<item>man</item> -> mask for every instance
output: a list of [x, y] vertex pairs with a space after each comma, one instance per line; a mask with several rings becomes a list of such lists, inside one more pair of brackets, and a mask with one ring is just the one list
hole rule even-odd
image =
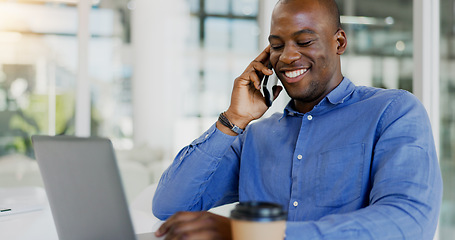
[[[158, 237], [167, 234], [166, 239], [230, 239], [230, 219], [202, 211], [221, 205], [238, 201], [265, 201], [282, 204], [288, 213], [286, 239], [432, 239], [436, 229], [442, 192], [442, 183], [429, 121], [422, 105], [412, 94], [402, 90], [387, 90], [356, 86], [341, 74], [340, 56], [345, 50], [347, 43], [346, 36], [340, 25], [338, 9], [333, 0], [282, 0], [277, 3], [272, 15], [270, 45], [248, 66], [243, 74], [235, 80], [229, 108], [210, 129], [179, 153], [174, 162], [162, 176], [153, 203], [154, 214], [161, 219], [168, 219], [157, 232]], [[263, 76], [273, 74], [267, 67], [269, 62], [292, 100], [282, 114], [277, 113], [250, 125], [251, 120], [259, 119], [267, 109], [264, 99], [258, 89]]]

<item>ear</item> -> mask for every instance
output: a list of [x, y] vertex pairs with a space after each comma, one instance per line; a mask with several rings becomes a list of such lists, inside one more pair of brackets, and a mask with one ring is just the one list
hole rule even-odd
[[336, 34], [337, 46], [337, 53], [338, 55], [342, 55], [345, 51], [347, 46], [347, 41], [346, 34], [343, 29], [339, 29]]

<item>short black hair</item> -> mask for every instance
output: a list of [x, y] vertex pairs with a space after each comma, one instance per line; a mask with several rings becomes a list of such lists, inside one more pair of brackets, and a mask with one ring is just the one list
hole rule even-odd
[[331, 17], [332, 15], [334, 19], [333, 20], [336, 25], [338, 29], [342, 29], [342, 27], [340, 17], [340, 13], [339, 8], [335, 0], [318, 0], [319, 2], [324, 4], [327, 8], [330, 13]]
[[[340, 18], [340, 13], [339, 8], [335, 0], [312, 0], [314, 1], [318, 1], [321, 5], [325, 6], [327, 10], [332, 18], [333, 19], [331, 19], [337, 28], [338, 29], [342, 29], [342, 26]], [[301, 1], [299, 0], [278, 0], [277, 4], [282, 3], [287, 3], [293, 1]]]

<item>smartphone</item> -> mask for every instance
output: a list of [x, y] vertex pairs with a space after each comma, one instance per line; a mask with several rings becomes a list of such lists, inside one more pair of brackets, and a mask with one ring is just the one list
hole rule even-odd
[[[265, 100], [267, 107], [270, 107], [272, 104], [274, 99], [273, 88], [277, 86], [278, 80], [277, 76], [274, 74], [270, 75], [265, 75], [264, 78], [261, 83], [261, 87], [260, 90], [265, 99]], [[272, 69], [272, 67], [270, 63], [268, 66], [269, 69]]]

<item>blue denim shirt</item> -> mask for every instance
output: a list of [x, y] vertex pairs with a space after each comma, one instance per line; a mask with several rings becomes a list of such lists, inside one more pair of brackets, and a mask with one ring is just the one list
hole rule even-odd
[[153, 211], [158, 218], [165, 219], [178, 211], [198, 211], [237, 201], [265, 201], [282, 204], [289, 214], [285, 239], [432, 239], [437, 225], [442, 193], [442, 182], [429, 119], [423, 106], [411, 93], [401, 90], [387, 90], [368, 87], [357, 87], [345, 77], [342, 82], [308, 113], [302, 114], [293, 110], [292, 100], [282, 114], [278, 113], [249, 125], [244, 133], [235, 137], [226, 135], [213, 126], [191, 144], [180, 151], [172, 165], [166, 170], [161, 179], [154, 198]]

